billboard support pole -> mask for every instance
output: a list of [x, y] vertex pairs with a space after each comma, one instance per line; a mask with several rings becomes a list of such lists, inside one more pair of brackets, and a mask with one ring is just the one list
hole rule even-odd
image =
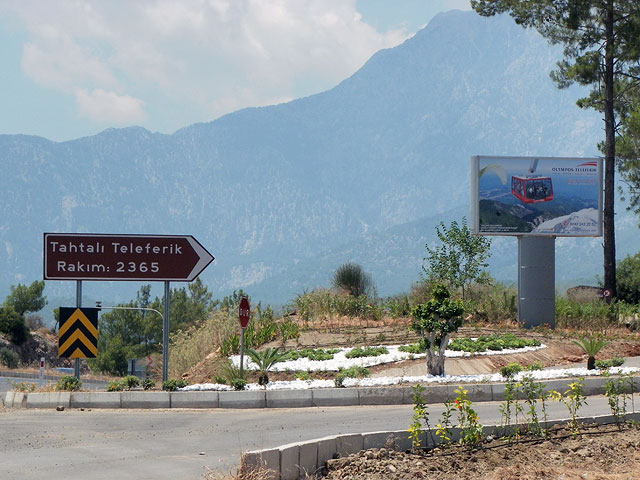
[[168, 380], [168, 366], [169, 344], [169, 324], [170, 282], [165, 280], [164, 285], [164, 306], [163, 329], [163, 346], [162, 369], [162, 381], [165, 382]]
[[[76, 307], [81, 309], [82, 305], [82, 280], [77, 280], [76, 283]], [[80, 358], [75, 358], [74, 367], [74, 376], [80, 381]]]
[[518, 236], [518, 321], [528, 328], [545, 325], [551, 328], [555, 328], [555, 237], [531, 236]]

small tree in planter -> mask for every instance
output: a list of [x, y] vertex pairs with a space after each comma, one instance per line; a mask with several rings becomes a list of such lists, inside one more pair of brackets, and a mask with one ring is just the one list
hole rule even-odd
[[436, 285], [432, 291], [432, 299], [425, 303], [415, 306], [412, 311], [413, 320], [410, 328], [418, 333], [421, 338], [420, 342], [426, 353], [428, 374], [442, 376], [444, 372], [445, 351], [451, 335], [459, 329], [462, 323], [462, 315], [464, 311], [463, 302], [458, 299], [451, 299], [449, 290], [443, 285]]

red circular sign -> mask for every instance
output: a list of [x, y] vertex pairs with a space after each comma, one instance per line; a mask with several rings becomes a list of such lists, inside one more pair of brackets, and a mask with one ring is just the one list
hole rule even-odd
[[246, 328], [248, 324], [250, 317], [250, 305], [248, 299], [245, 297], [243, 297], [240, 302], [239, 307], [239, 318], [240, 324], [242, 328]]

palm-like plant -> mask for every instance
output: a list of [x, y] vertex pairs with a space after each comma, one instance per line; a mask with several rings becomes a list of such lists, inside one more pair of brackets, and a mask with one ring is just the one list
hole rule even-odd
[[587, 369], [591, 370], [595, 369], [595, 357], [599, 352], [607, 343], [607, 341], [601, 338], [595, 337], [585, 337], [579, 341], [574, 340], [574, 343], [582, 349], [584, 353], [588, 356], [587, 365]]
[[257, 366], [259, 371], [258, 385], [265, 386], [269, 383], [268, 371], [277, 363], [283, 361], [287, 354], [286, 352], [281, 352], [279, 348], [274, 348], [268, 347], [263, 350], [259, 351], [252, 349], [247, 349], [247, 354]]

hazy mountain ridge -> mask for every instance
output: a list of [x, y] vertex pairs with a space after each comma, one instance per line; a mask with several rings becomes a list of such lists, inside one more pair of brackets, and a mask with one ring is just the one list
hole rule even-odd
[[[327, 283], [331, 272], [341, 263], [353, 258], [373, 273], [381, 294], [395, 293], [417, 279], [426, 241], [431, 241], [436, 222], [460, 217], [468, 212], [468, 157], [475, 154], [593, 155], [602, 134], [599, 116], [574, 106], [579, 90], [558, 91], [547, 76], [559, 57], [535, 32], [523, 30], [508, 18], [484, 19], [471, 12], [451, 12], [436, 16], [427, 27], [398, 47], [377, 52], [359, 71], [329, 91], [276, 106], [243, 109], [211, 122], [192, 125], [166, 136], [137, 127], [107, 130], [97, 135], [60, 143], [23, 135], [0, 136], [0, 160], [7, 174], [0, 179], [7, 205], [0, 217], [0, 291], [8, 291], [8, 285], [41, 278], [42, 232], [147, 233], [194, 234], [218, 259], [202, 276], [217, 295], [242, 287], [258, 298], [283, 303], [294, 293]], [[590, 266], [580, 263], [576, 278], [599, 272], [600, 259]], [[492, 262], [495, 272], [509, 272], [515, 256]], [[132, 298], [135, 287], [119, 285], [108, 288], [131, 291], [126, 298]], [[47, 289], [62, 290], [61, 282], [49, 282]], [[639, 250], [637, 242], [624, 248]]]

